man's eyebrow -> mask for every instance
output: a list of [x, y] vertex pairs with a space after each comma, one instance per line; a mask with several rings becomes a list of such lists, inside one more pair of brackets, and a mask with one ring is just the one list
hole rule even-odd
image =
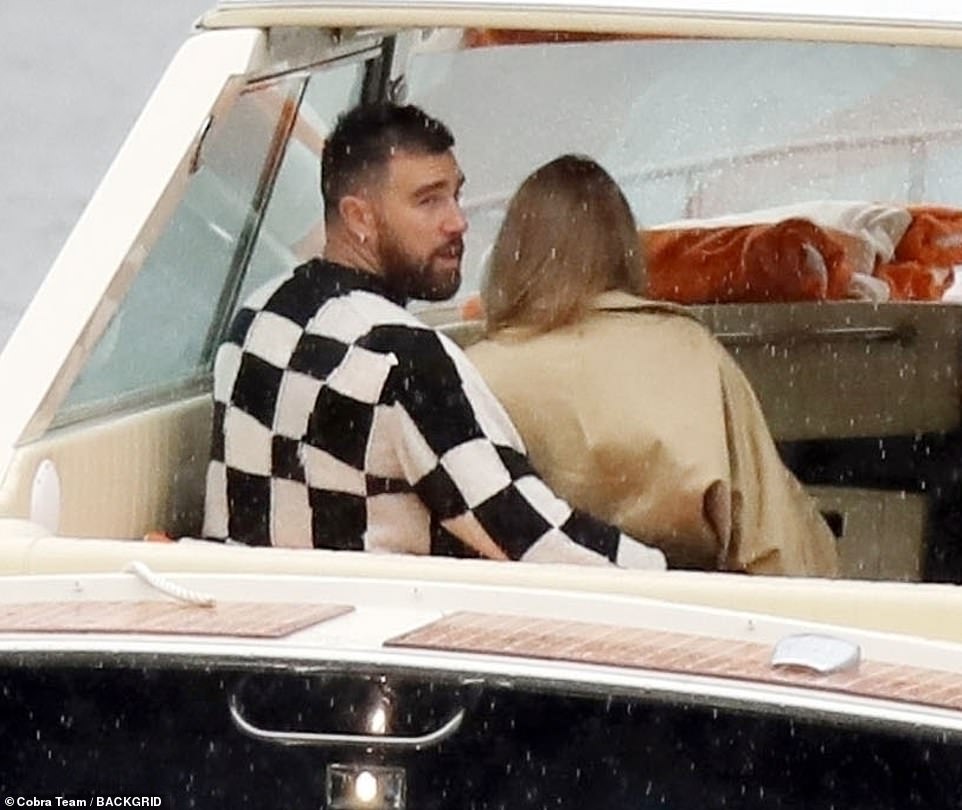
[[[437, 191], [442, 191], [446, 189], [448, 185], [448, 180], [438, 180], [419, 187], [414, 190], [413, 196], [422, 196]], [[455, 188], [456, 192], [462, 188], [465, 182], [465, 175], [459, 174]]]

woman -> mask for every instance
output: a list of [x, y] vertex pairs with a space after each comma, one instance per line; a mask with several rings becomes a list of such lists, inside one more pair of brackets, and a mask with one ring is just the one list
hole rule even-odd
[[662, 547], [672, 567], [695, 567], [769, 574], [835, 575], [837, 566], [834, 538], [808, 495], [781, 462], [747, 379], [707, 329], [680, 307], [643, 300], [645, 278], [636, 225], [624, 195], [611, 177], [590, 158], [566, 155], [543, 166], [526, 179], [512, 199], [495, 244], [482, 297], [487, 319], [487, 338], [469, 349], [469, 354], [508, 411], [528, 447], [533, 463], [555, 490], [573, 504], [619, 526], [626, 533]]

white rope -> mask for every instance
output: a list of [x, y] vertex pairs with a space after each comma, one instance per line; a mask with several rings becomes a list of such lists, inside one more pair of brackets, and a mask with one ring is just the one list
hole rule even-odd
[[159, 591], [175, 599], [200, 606], [207, 607], [213, 607], [216, 603], [214, 596], [186, 588], [154, 572], [145, 564], [139, 561], [131, 561], [123, 571], [133, 573], [147, 584]]

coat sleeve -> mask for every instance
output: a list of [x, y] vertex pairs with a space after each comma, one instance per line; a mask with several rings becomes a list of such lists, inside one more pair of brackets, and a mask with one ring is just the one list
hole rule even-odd
[[819, 513], [813, 500], [781, 460], [754, 392], [742, 371], [720, 345], [718, 350], [723, 392], [726, 436], [729, 452], [731, 492], [731, 530], [727, 567], [758, 574], [785, 574], [819, 576], [837, 576], [837, 555], [834, 536]]

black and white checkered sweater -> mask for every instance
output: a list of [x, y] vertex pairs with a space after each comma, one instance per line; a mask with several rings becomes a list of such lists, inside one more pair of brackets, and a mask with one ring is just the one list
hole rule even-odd
[[616, 563], [633, 567], [663, 568], [662, 555], [558, 499], [531, 469], [521, 441], [507, 415], [459, 347], [409, 314], [375, 275], [315, 259], [257, 290], [238, 312], [215, 361], [212, 458], [207, 478], [204, 536], [256, 545], [497, 556], [526, 560]]

